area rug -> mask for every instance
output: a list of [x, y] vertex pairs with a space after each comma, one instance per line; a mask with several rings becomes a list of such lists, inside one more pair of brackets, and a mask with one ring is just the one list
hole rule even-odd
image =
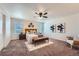
[[40, 44], [35, 46], [34, 44], [30, 44], [27, 42], [25, 42], [26, 48], [27, 46], [28, 51], [33, 51], [41, 48], [52, 44], [54, 43], [50, 41], [48, 42], [44, 42], [46, 43]]

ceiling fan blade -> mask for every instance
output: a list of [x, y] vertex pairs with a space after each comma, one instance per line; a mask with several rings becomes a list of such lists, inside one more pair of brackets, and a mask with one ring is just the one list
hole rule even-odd
[[49, 18], [47, 16], [43, 16], [45, 18]]
[[38, 15], [38, 13], [36, 12], [34, 13]]
[[48, 14], [49, 13], [45, 12], [44, 15]]

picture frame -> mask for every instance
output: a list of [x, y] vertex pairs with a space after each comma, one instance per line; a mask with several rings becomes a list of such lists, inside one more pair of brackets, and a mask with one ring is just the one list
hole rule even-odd
[[58, 23], [56, 27], [56, 32], [61, 33], [65, 33], [65, 23]]
[[50, 26], [50, 30], [53, 32], [56, 32], [56, 24], [54, 24]]

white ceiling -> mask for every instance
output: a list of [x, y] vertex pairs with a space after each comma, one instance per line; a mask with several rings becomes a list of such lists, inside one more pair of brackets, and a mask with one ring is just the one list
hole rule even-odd
[[34, 3], [8, 3], [10, 4], [7, 3], [5, 4], [0, 4], [0, 6], [8, 11], [10, 15], [17, 18], [30, 19], [34, 18], [35, 16], [35, 10], [40, 9], [38, 10], [45, 9], [48, 11], [48, 19], [55, 18], [57, 18], [67, 16], [78, 13], [79, 11], [79, 4], [75, 3], [77, 4], [72, 4], [74, 3], [70, 4], [64, 3], [66, 4], [62, 3], [64, 4], [60, 3], [48, 3], [50, 4], [46, 3], [39, 4], [37, 3], [38, 4]]

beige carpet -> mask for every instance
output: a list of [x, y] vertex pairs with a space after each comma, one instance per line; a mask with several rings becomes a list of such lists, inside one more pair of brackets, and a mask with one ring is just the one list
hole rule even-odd
[[25, 44], [26, 40], [11, 40], [11, 41], [8, 45], [8, 46], [1, 50], [3, 51], [0, 51], [0, 56], [79, 56], [79, 49], [73, 48], [75, 47], [71, 48], [70, 46], [71, 45], [69, 45], [65, 42], [58, 40], [54, 39], [50, 39], [51, 43], [52, 42], [54, 43], [47, 46], [34, 50], [30, 52], [28, 50]]
[[25, 42], [26, 48], [27, 46], [28, 51], [33, 51], [44, 47], [50, 45], [54, 43], [50, 41], [49, 42], [45, 42], [41, 44], [35, 46], [34, 44], [30, 44], [27, 42]]

